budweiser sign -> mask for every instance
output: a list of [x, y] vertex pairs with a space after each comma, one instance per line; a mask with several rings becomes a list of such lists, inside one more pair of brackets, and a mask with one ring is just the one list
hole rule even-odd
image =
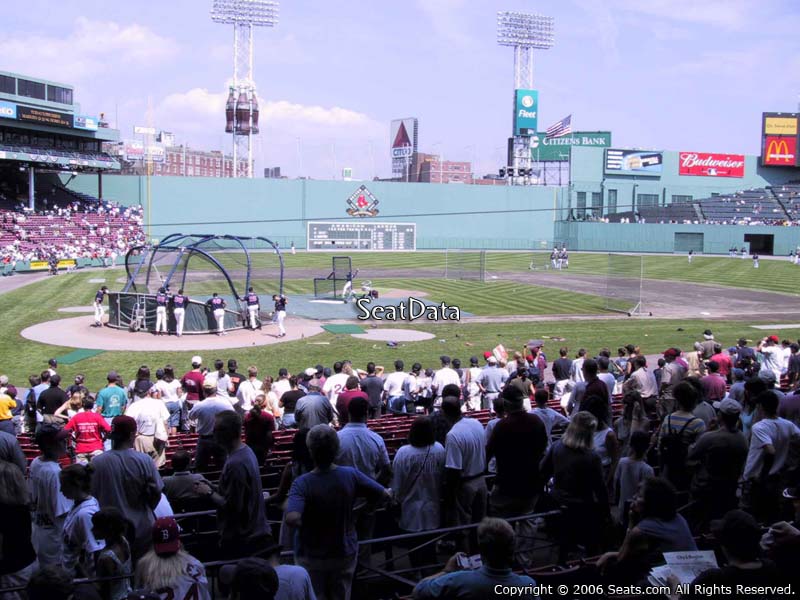
[[679, 175], [722, 177], [744, 177], [745, 155], [735, 155], [689, 152], [679, 152]]

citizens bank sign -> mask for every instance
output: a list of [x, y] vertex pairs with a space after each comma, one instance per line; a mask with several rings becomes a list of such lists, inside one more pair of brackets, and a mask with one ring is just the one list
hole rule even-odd
[[744, 177], [745, 163], [745, 155], [736, 155], [690, 152], [679, 152], [679, 175], [686, 176], [735, 177], [739, 178]]
[[570, 149], [575, 146], [588, 147], [611, 147], [611, 132], [597, 131], [599, 132], [574, 132], [564, 136], [553, 138], [547, 138], [545, 133], [538, 133], [531, 137], [531, 159], [536, 162], [559, 161], [568, 161], [570, 157]]

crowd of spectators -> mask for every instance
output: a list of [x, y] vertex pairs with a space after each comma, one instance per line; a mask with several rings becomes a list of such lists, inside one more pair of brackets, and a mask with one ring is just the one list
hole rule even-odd
[[[0, 375], [0, 588], [27, 588], [28, 598], [65, 598], [76, 590], [75, 578], [90, 578], [78, 597], [120, 599], [129, 597], [210, 598], [211, 589], [240, 598], [350, 598], [355, 572], [373, 561], [375, 531], [380, 515], [392, 515], [398, 532], [411, 535], [410, 572], [417, 574], [416, 598], [487, 598], [497, 586], [533, 586], [537, 563], [536, 537], [542, 533], [556, 541], [560, 565], [576, 559], [592, 565], [598, 581], [638, 584], [671, 552], [694, 551], [712, 539], [721, 550], [719, 568], [699, 574], [697, 582], [775, 586], [789, 580], [800, 542], [800, 392], [800, 344], [770, 336], [751, 344], [744, 338], [726, 347], [708, 329], [689, 351], [668, 347], [660, 357], [644, 356], [635, 345], [593, 353], [562, 348], [550, 366], [540, 339], [509, 355], [497, 349], [469, 359], [469, 368], [445, 355], [430, 374], [417, 362], [408, 372], [400, 359], [389, 374], [372, 362], [360, 369], [346, 360], [293, 373], [281, 367], [273, 379], [253, 364], [241, 375], [236, 359], [214, 361], [208, 369], [199, 355], [180, 378], [171, 364], [154, 370], [142, 365], [127, 384], [119, 372], [108, 372], [107, 385], [93, 394], [80, 374], [66, 387], [56, 360], [23, 387]], [[228, 562], [211, 584], [203, 563], [183, 549], [178, 521], [185, 511], [216, 510], [215, 559]], [[270, 469], [278, 439], [291, 439], [291, 458], [282, 466], [276, 491], [266, 493], [261, 476]], [[379, 425], [386, 420], [409, 422], [407, 443], [390, 449]], [[19, 442], [31, 438], [39, 450], [29, 465]], [[431, 541], [440, 527], [455, 528], [445, 540]], [[441, 556], [454, 552], [440, 571], [430, 573]]]

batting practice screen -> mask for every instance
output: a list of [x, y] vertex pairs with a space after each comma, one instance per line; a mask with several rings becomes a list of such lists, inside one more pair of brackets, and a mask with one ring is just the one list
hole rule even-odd
[[400, 223], [370, 222], [356, 221], [358, 222], [309, 222], [307, 228], [307, 250], [315, 251], [414, 251], [416, 247], [416, 223]]

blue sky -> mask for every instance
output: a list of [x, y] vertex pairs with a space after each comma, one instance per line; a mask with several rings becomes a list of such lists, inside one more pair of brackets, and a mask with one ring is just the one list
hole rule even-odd
[[[257, 167], [280, 165], [289, 176], [301, 174], [319, 178], [340, 178], [342, 166], [353, 167], [356, 179], [390, 174], [389, 120], [412, 115], [420, 119], [420, 148], [442, 153], [445, 158], [474, 160], [477, 173], [494, 172], [502, 162], [511, 126], [513, 83], [512, 49], [496, 45], [495, 20], [498, 9], [537, 12], [555, 17], [556, 43], [551, 50], [536, 53], [534, 77], [540, 96], [540, 129], [571, 113], [575, 130], [612, 130], [614, 145], [664, 149], [757, 154], [761, 111], [795, 111], [800, 97], [800, 2], [794, 0], [566, 0], [559, 2], [472, 0], [339, 0], [283, 0], [279, 26], [256, 32], [255, 75], [262, 107], [262, 133], [256, 147]], [[91, 0], [31, 0], [4, 5], [0, 45], [0, 68], [72, 83], [85, 114], [104, 113], [129, 136], [134, 124], [148, 124], [176, 133], [178, 140], [203, 148], [229, 147], [223, 113], [226, 85], [232, 74], [232, 29], [209, 20], [210, 0], [141, 0], [125, 3]]]

